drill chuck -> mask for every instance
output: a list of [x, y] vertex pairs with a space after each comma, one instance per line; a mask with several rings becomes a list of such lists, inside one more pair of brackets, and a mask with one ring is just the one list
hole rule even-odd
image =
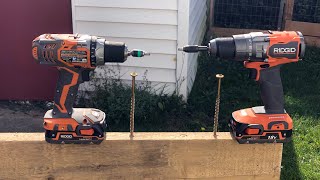
[[104, 60], [103, 64], [109, 62], [121, 63], [126, 61], [127, 59], [128, 50], [126, 44], [122, 42], [119, 42], [105, 41], [104, 46]]
[[236, 49], [234, 39], [230, 37], [226, 38], [218, 38], [214, 39], [209, 42], [208, 48], [210, 55], [214, 56], [215, 57], [230, 58], [234, 58], [234, 57], [236, 53]]

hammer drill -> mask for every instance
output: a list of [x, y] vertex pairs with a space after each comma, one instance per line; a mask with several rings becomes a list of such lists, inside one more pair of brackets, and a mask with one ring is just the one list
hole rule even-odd
[[248, 34], [234, 35], [232, 37], [218, 38], [211, 40], [207, 46], [202, 46], [192, 45], [181, 48], [184, 52], [193, 53], [201, 51], [208, 51], [211, 56], [238, 61], [243, 61], [246, 68], [250, 69], [250, 77], [260, 84], [261, 98], [264, 106], [253, 107], [236, 111], [232, 113], [232, 117], [229, 122], [231, 133], [239, 143], [255, 143], [286, 142], [290, 140], [292, 133], [292, 120], [286, 112], [284, 108], [284, 100], [283, 89], [280, 74], [280, 65], [299, 61], [304, 56], [305, 48], [305, 44], [302, 32], [288, 31], [279, 32], [275, 31], [269, 31], [267, 32], [253, 32]]
[[48, 143], [91, 143], [100, 144], [105, 137], [105, 127], [106, 129], [105, 113], [101, 110], [90, 108], [73, 108], [73, 104], [78, 91], [79, 84], [89, 80], [89, 73], [99, 66], [103, 65], [107, 62], [122, 63], [126, 60], [128, 56], [139, 57], [149, 54], [141, 50], [136, 50], [128, 51], [126, 45], [122, 42], [112, 42], [102, 38], [88, 35], [70, 34], [43, 34], [33, 40], [32, 45], [32, 54], [34, 59], [40, 64], [48, 65], [57, 67], [59, 71], [58, 82], [56, 88], [54, 99], [54, 107], [45, 113], [44, 120], [45, 138]]

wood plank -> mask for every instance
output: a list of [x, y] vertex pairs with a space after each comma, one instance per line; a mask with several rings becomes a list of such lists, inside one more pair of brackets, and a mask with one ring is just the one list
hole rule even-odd
[[0, 179], [89, 179], [182, 179], [189, 178], [210, 179], [214, 178], [225, 179], [279, 179], [280, 175], [282, 144], [250, 144], [240, 145], [231, 138], [229, 133], [218, 133], [218, 137], [214, 138], [211, 132], [205, 133], [179, 132], [181, 133], [135, 133], [133, 140], [130, 140], [129, 133], [108, 133], [106, 141], [99, 145], [54, 145], [44, 142], [43, 133], [0, 133], [0, 148], [1, 158]]
[[320, 38], [320, 24], [318, 23], [311, 23], [305, 22], [293, 21], [287, 20], [285, 25], [285, 29], [288, 30], [298, 31], [302, 32], [303, 35], [308, 36], [315, 36]]
[[148, 9], [140, 10], [142, 9], [119, 8], [112, 8], [90, 7], [76, 7], [75, 16], [73, 17], [77, 20], [90, 21], [117, 22], [128, 23], [137, 23], [154, 24], [158, 24], [177, 25], [177, 10], [156, 10]]
[[293, 11], [294, 7], [294, 0], [286, 0], [285, 9], [284, 19], [287, 20], [292, 20]]
[[177, 10], [177, 0], [151, 0], [153, 1], [147, 0], [141, 0], [133, 2], [132, 0], [103, 0], [105, 1], [97, 0], [75, 0], [73, 5], [76, 6], [98, 7], [110, 7], [129, 8], [148, 9], [162, 9]]
[[214, 24], [214, 12], [215, 0], [210, 0], [210, 11], [209, 16], [210, 14], [209, 21], [210, 21], [209, 24], [209, 28], [212, 28]]
[[285, 30], [288, 30], [299, 31], [304, 35], [305, 41], [307, 45], [316, 46], [320, 47], [320, 24], [318, 23], [311, 23], [305, 22], [293, 21], [287, 20], [285, 26]]
[[123, 23], [98, 22], [82, 21], [77, 21], [77, 28], [74, 32], [86, 34], [89, 34], [101, 36], [106, 36], [119, 37], [126, 38], [124, 37], [133, 38], [137, 38], [156, 39], [177, 40], [177, 26], [169, 25], [157, 25], [145, 24]]
[[307, 45], [320, 47], [320, 37], [305, 36], [304, 37]]
[[214, 35], [218, 37], [226, 37], [239, 34], [243, 34], [253, 32], [259, 32], [264, 30], [252, 29], [244, 29], [228, 28], [212, 27], [211, 29], [210, 27], [210, 32], [208, 32], [212, 35]]

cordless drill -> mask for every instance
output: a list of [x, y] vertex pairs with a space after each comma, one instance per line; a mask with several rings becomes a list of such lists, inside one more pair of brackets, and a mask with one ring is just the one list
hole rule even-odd
[[32, 45], [32, 54], [34, 59], [40, 64], [48, 65], [57, 67], [59, 71], [58, 79], [54, 99], [54, 107], [45, 113], [44, 120], [45, 138], [48, 143], [79, 143], [83, 144], [90, 143], [98, 144], [102, 142], [105, 137], [105, 127], [106, 129], [105, 113], [101, 110], [90, 108], [72, 108], [78, 91], [79, 84], [89, 80], [89, 73], [99, 66], [103, 65], [107, 62], [120, 63], [125, 62], [128, 56], [141, 57], [148, 54], [141, 50], [136, 50], [128, 51], [124, 42], [112, 42], [102, 38], [88, 35], [70, 34], [43, 34], [33, 40]]
[[186, 46], [180, 49], [186, 52], [193, 53], [201, 51], [208, 51], [211, 56], [238, 61], [243, 61], [246, 68], [250, 69], [250, 77], [260, 84], [261, 98], [264, 106], [253, 107], [236, 111], [232, 113], [232, 117], [229, 121], [231, 133], [239, 143], [261, 143], [286, 142], [291, 139], [293, 123], [291, 118], [286, 112], [284, 108], [284, 100], [283, 89], [280, 74], [280, 69], [281, 65], [293, 62], [297, 62], [303, 58], [305, 50], [305, 45], [303, 36], [301, 32], [289, 31], [269, 31], [265, 32], [254, 32], [246, 34], [234, 35], [232, 37], [218, 38], [211, 40], [208, 46], [198, 46], [196, 45]]

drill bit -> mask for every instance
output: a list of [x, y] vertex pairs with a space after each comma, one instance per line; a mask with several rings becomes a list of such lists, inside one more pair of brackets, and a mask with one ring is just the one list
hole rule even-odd
[[219, 113], [220, 99], [220, 95], [221, 79], [225, 76], [222, 74], [217, 74], [216, 77], [218, 80], [218, 88], [216, 101], [215, 106], [214, 124], [214, 136], [216, 136], [216, 133], [218, 129], [218, 117]]
[[131, 72], [130, 74], [132, 78], [132, 88], [131, 103], [130, 118], [130, 138], [132, 139], [134, 136], [134, 117], [135, 101], [135, 78], [138, 74], [135, 72]]

